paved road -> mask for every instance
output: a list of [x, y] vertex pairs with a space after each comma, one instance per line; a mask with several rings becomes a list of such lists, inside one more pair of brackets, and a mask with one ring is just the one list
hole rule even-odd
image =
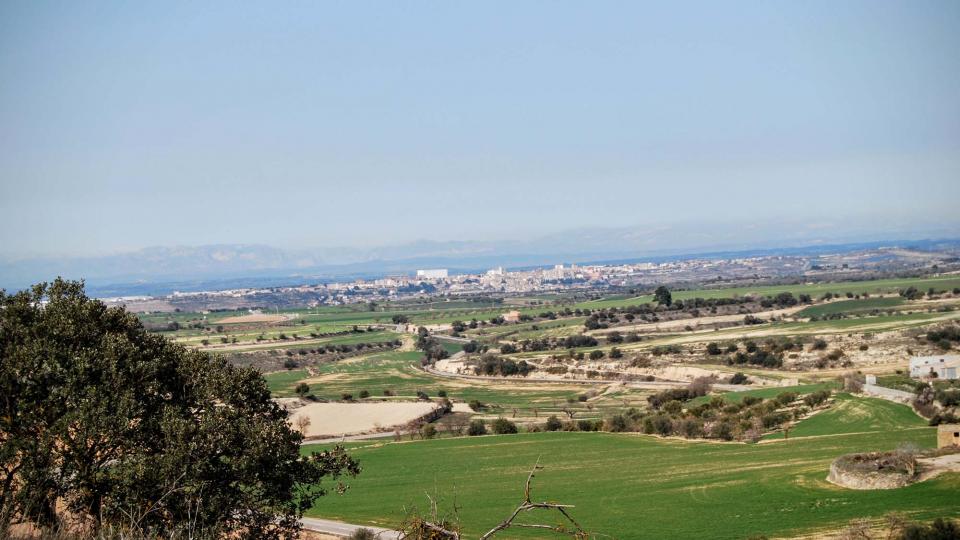
[[328, 534], [345, 537], [351, 536], [355, 531], [365, 528], [373, 531], [377, 538], [384, 540], [398, 540], [400, 537], [400, 533], [396, 531], [369, 526], [356, 525], [337, 521], [305, 517], [300, 520], [304, 530], [306, 530]]

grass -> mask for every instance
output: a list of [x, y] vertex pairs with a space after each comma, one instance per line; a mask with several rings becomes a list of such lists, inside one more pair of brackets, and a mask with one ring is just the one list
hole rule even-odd
[[[801, 422], [790, 432], [790, 438], [871, 432], [887, 430], [907, 430], [924, 429], [929, 424], [908, 407], [880, 399], [852, 397], [848, 394], [841, 393], [834, 397], [834, 405], [826, 411], [816, 414]], [[775, 433], [764, 438], [770, 439], [783, 439], [783, 433]]]
[[899, 306], [904, 303], [904, 298], [899, 297], [884, 297], [837, 301], [808, 307], [802, 310], [795, 315], [799, 317], [819, 317], [842, 313], [858, 313], [869, 312], [873, 310], [884, 310], [893, 308]]
[[[718, 394], [726, 401], [732, 403], [740, 403], [744, 397], [750, 396], [766, 399], [773, 398], [782, 393], [787, 392], [794, 392], [798, 394], [806, 394], [827, 389], [835, 389], [838, 383], [830, 382], [809, 384], [792, 386], [759, 388], [755, 390], [749, 390], [738, 392], [730, 392]], [[688, 406], [692, 407], [707, 402], [715, 397], [715, 395], [709, 395], [696, 398], [690, 401]]]
[[[960, 475], [948, 474], [898, 490], [860, 491], [841, 489], [825, 481], [830, 461], [845, 453], [892, 449], [907, 441], [926, 447], [935, 445], [935, 428], [916, 426], [905, 407], [876, 400], [849, 398], [849, 405], [807, 420], [810, 432], [830, 431], [829, 436], [813, 436], [753, 445], [659, 439], [637, 434], [545, 433], [358, 445], [351, 452], [365, 469], [345, 495], [324, 497], [307, 515], [395, 527], [411, 504], [425, 510], [429, 503], [424, 494], [443, 493], [442, 507], [456, 499], [465, 534], [475, 537], [503, 519], [522, 498], [523, 481], [538, 457], [545, 468], [534, 479], [534, 498], [577, 505], [571, 512], [589, 531], [621, 539], [669, 538], [682, 539], [730, 539], [762, 534], [772, 537], [805, 534], [841, 527], [853, 518], [879, 518], [889, 511], [901, 511], [913, 519], [960, 516], [956, 495], [960, 490]], [[515, 538], [548, 537], [534, 532], [511, 528], [504, 537]], [[545, 523], [556, 523], [554, 516], [547, 516]]]
[[306, 378], [309, 373], [305, 370], [292, 370], [288, 371], [276, 372], [264, 375], [271, 393], [275, 397], [289, 397], [294, 395], [294, 388], [298, 382]]
[[904, 374], [892, 374], [892, 375], [877, 376], [877, 385], [888, 388], [910, 392], [914, 392], [919, 382]]
[[[568, 384], [549, 384], [525, 383], [509, 380], [501, 381], [479, 381], [438, 377], [416, 368], [423, 354], [418, 351], [390, 351], [318, 365], [316, 377], [309, 377], [305, 372], [300, 378], [290, 382], [277, 396], [290, 395], [292, 384], [306, 379], [316, 397], [335, 400], [347, 392], [355, 396], [363, 389], [378, 397], [383, 396], [383, 390], [390, 390], [396, 397], [415, 397], [417, 391], [423, 391], [435, 398], [439, 390], [446, 390], [450, 399], [465, 402], [477, 400], [492, 407], [483, 414], [493, 415], [502, 414], [511, 418], [515, 410], [519, 417], [544, 419], [551, 414], [563, 415], [562, 409], [566, 407], [576, 411], [576, 418], [597, 418], [612, 410], [644, 403], [649, 392], [638, 390], [598, 397], [586, 403], [575, 401], [578, 396], [592, 390], [603, 391], [603, 386]], [[573, 404], [568, 403], [569, 397], [575, 400]]]

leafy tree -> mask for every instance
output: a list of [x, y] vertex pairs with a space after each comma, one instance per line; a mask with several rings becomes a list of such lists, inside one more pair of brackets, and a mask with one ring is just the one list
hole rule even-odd
[[672, 296], [669, 290], [664, 286], [659, 286], [654, 293], [654, 297], [659, 305], [663, 305], [670, 306], [672, 303]]
[[298, 518], [325, 492], [320, 479], [358, 473], [360, 468], [341, 448], [300, 457], [301, 435], [287, 423], [288, 413], [272, 400], [264, 378], [255, 370], [231, 366], [219, 357], [186, 348], [146, 331], [136, 316], [85, 296], [82, 283], [59, 280], [11, 295], [0, 290], [0, 517], [0, 531], [11, 521], [24, 521], [43, 527], [56, 527], [64, 511], [96, 524], [129, 523], [131, 511], [144, 529], [150, 528], [159, 536], [168, 536], [188, 521], [209, 535], [272, 538], [291, 536], [298, 530]]
[[495, 434], [514, 434], [518, 432], [516, 424], [502, 417], [499, 417], [490, 424], [492, 429]]
[[487, 432], [486, 427], [483, 421], [479, 419], [475, 419], [470, 422], [467, 432], [469, 436], [474, 436], [485, 435]]
[[306, 396], [310, 392], [310, 388], [308, 384], [304, 382], [301, 382], [296, 385], [295, 389], [295, 393], [302, 398]]

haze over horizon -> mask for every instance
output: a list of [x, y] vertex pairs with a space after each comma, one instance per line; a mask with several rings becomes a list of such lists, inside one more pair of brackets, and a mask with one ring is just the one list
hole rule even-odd
[[229, 2], [102, 5], [37, 2], [0, 4], [0, 255], [7, 259], [93, 256], [130, 252], [149, 246], [260, 244], [288, 249], [331, 247], [370, 249], [418, 240], [487, 242], [524, 241], [590, 228], [688, 230], [702, 225], [704, 239], [749, 224], [772, 224], [750, 234], [759, 243], [786, 241], [797, 222], [821, 228], [821, 238], [849, 238], [854, 230], [914, 238], [932, 231], [960, 233], [956, 211], [960, 193], [960, 37], [960, 4], [944, 1], [909, 3], [863, 2], [756, 5], [738, 10], [705, 2], [669, 5], [637, 3], [407, 4], [381, 4], [376, 11], [349, 4], [236, 5]]

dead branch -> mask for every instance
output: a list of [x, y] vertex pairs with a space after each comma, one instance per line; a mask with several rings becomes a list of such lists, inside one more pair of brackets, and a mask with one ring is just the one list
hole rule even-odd
[[[531, 498], [531, 484], [537, 470], [544, 468], [540, 464], [539, 456], [525, 483], [523, 502], [517, 507], [509, 517], [482, 536], [479, 540], [486, 540], [498, 532], [513, 526], [517, 527], [547, 529], [562, 534], [568, 534], [576, 538], [587, 538], [587, 534], [582, 528], [569, 514], [565, 509], [575, 507], [572, 505], [546, 502], [532, 503]], [[568, 530], [560, 526], [537, 524], [516, 524], [512, 522], [522, 513], [537, 509], [556, 510], [573, 525], [574, 530]]]

